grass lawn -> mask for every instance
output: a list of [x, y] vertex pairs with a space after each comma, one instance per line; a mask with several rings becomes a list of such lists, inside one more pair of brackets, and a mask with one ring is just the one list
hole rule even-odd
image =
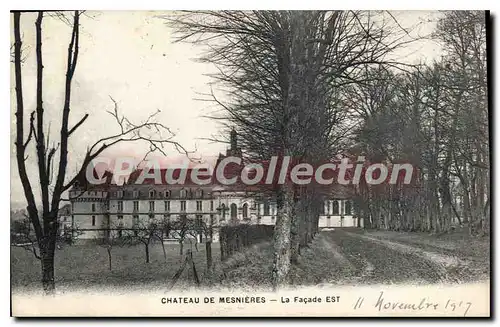
[[[465, 232], [457, 231], [448, 235], [430, 235], [422, 233], [405, 233], [351, 229], [336, 229], [321, 232], [308, 247], [303, 249], [297, 265], [291, 267], [289, 276], [291, 285], [354, 284], [387, 283], [441, 282], [449, 279], [462, 281], [479, 280], [489, 277], [490, 268], [489, 257], [489, 239], [469, 237]], [[60, 292], [85, 289], [101, 291], [108, 288], [114, 292], [127, 292], [133, 290], [168, 290], [174, 276], [185, 259], [185, 252], [191, 248], [201, 287], [256, 290], [271, 288], [273, 249], [271, 241], [256, 244], [243, 251], [234, 254], [224, 262], [220, 261], [219, 243], [212, 243], [213, 269], [209, 272], [206, 268], [205, 244], [198, 244], [198, 251], [186, 241], [183, 257], [179, 253], [179, 244], [166, 244], [167, 258], [165, 262], [161, 244], [150, 245], [150, 263], [145, 264], [145, 250], [143, 245], [118, 247], [112, 249], [112, 270], [109, 270], [107, 250], [97, 245], [78, 245], [66, 246], [56, 251], [55, 264], [56, 289]], [[40, 262], [30, 252], [18, 247], [11, 247], [12, 290], [41, 290]], [[184, 290], [195, 286], [190, 267], [186, 268], [174, 288]], [[444, 269], [441, 262], [435, 258], [445, 258], [458, 263]], [[415, 251], [407, 252], [408, 247]], [[418, 255], [425, 252], [427, 256]]]
[[[176, 272], [184, 261], [187, 250], [191, 249], [191, 245], [187, 241], [184, 245], [184, 255], [180, 256], [178, 244], [165, 244], [167, 255], [166, 262], [160, 243], [150, 245], [150, 263], [145, 263], [145, 250], [143, 245], [116, 247], [112, 248], [112, 270], [109, 270], [107, 250], [97, 245], [67, 245], [56, 251], [55, 260], [55, 277], [57, 290], [66, 289], [71, 290], [85, 288], [93, 289], [97, 288], [122, 286], [128, 288], [140, 288], [144, 286], [167, 288]], [[40, 263], [31, 252], [19, 247], [11, 246], [11, 285], [14, 290], [33, 289], [41, 289], [41, 272]], [[205, 244], [198, 244], [198, 252], [192, 244], [193, 257], [198, 275], [202, 283], [207, 279]], [[184, 284], [193, 285], [191, 270], [185, 269], [175, 287], [179, 287]], [[212, 254], [214, 265], [220, 261], [220, 251], [218, 243], [212, 243]]]

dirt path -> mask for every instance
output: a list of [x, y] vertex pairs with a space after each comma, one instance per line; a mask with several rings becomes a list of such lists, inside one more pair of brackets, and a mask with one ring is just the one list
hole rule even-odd
[[489, 279], [490, 275], [490, 239], [486, 237], [473, 237], [469, 236], [467, 231], [457, 231], [439, 236], [426, 233], [416, 233], [385, 231], [378, 231], [371, 230], [367, 231], [357, 231], [356, 233], [383, 241], [408, 246], [413, 249], [418, 249], [417, 252], [421, 255], [425, 256], [437, 263], [442, 263], [445, 268], [447, 273], [453, 275], [458, 275], [457, 278], [463, 281], [473, 281]]
[[415, 251], [410, 251], [394, 245], [389, 245], [383, 242], [356, 234], [337, 230], [335, 231], [321, 233], [341, 249], [343, 255], [355, 268], [353, 275], [345, 280], [348, 283], [357, 282], [362, 284], [395, 283], [429, 283], [445, 281], [447, 277], [443, 272], [442, 267]]
[[386, 247], [389, 249], [394, 250], [406, 255], [418, 258], [432, 264], [435, 272], [439, 274], [439, 279], [446, 282], [460, 282], [468, 272], [467, 268], [470, 264], [468, 262], [457, 257], [443, 254], [436, 252], [430, 252], [414, 246], [377, 238], [355, 233], [345, 233], [352, 237], [357, 237]]

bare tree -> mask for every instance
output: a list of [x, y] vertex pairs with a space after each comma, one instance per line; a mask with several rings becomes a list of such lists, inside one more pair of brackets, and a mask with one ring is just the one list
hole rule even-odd
[[180, 215], [179, 219], [172, 222], [172, 229], [174, 237], [176, 236], [178, 238], [179, 246], [179, 253], [182, 257], [184, 250], [184, 242], [189, 235], [191, 235], [191, 231], [195, 229], [194, 223], [192, 219], [190, 219], [185, 215]]
[[107, 250], [109, 270], [112, 271], [112, 252], [114, 248], [122, 246], [126, 244], [126, 238], [122, 237], [118, 234], [118, 226], [109, 226], [111, 227], [105, 230], [106, 235], [103, 237], [96, 237], [96, 241], [99, 246]]
[[[76, 131], [81, 127], [88, 117], [87, 113], [73, 126], [69, 126], [71, 107], [72, 84], [78, 63], [80, 42], [80, 20], [83, 12], [75, 11], [69, 19], [71, 30], [71, 36], [68, 50], [65, 76], [64, 105], [60, 113], [62, 117], [60, 127], [59, 141], [51, 146], [48, 131], [44, 118], [46, 113], [43, 102], [44, 92], [42, 45], [42, 39], [44, 12], [38, 12], [35, 26], [36, 36], [36, 43], [35, 47], [37, 68], [36, 97], [36, 110], [27, 115], [24, 106], [22, 63], [21, 12], [17, 11], [13, 13], [14, 23], [14, 58], [16, 105], [16, 139], [15, 143], [17, 163], [17, 167], [27, 203], [27, 210], [40, 250], [42, 278], [43, 288], [47, 294], [53, 294], [55, 290], [54, 275], [54, 255], [58, 230], [57, 223], [57, 214], [63, 193], [72, 187], [79, 178], [85, 175], [86, 170], [90, 162], [105, 150], [120, 142], [128, 142], [143, 141], [149, 144], [151, 150], [163, 151], [164, 144], [170, 144], [179, 150], [184, 151], [182, 147], [172, 139], [173, 133], [164, 125], [154, 121], [155, 114], [151, 115], [146, 121], [139, 124], [134, 124], [125, 117], [119, 114], [116, 102], [114, 110], [109, 112], [117, 123], [119, 130], [116, 134], [105, 137], [90, 145], [76, 175], [68, 177], [68, 148], [70, 137], [76, 135]], [[39, 184], [41, 192], [41, 213], [37, 209], [37, 201], [33, 192], [32, 185], [36, 181], [30, 180], [26, 167], [28, 145], [34, 140], [35, 144], [35, 152], [38, 166]], [[25, 133], [24, 127], [25, 119], [29, 119], [29, 132]], [[55, 175], [52, 179], [52, 173], [55, 169]], [[152, 130], [156, 135], [151, 135]]]
[[147, 221], [139, 220], [134, 222], [134, 225], [132, 229], [128, 229], [123, 236], [123, 238], [127, 244], [131, 246], [140, 245], [144, 245], [145, 263], [150, 263], [150, 247], [154, 241], [154, 240], [158, 240], [158, 234], [162, 226], [159, 222], [152, 218]]
[[167, 261], [167, 254], [164, 242], [171, 236], [171, 234], [173, 227], [169, 217], [163, 217], [163, 219], [159, 222], [158, 227], [156, 233], [156, 237], [159, 241], [161, 244], [165, 262]]

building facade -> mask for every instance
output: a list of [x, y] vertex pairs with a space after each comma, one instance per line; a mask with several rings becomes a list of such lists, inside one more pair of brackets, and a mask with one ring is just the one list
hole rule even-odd
[[[170, 185], [165, 182], [159, 185], [147, 182], [135, 184], [139, 172], [134, 172], [124, 185], [107, 184], [92, 186], [77, 183], [70, 192], [71, 210], [71, 223], [81, 239], [95, 239], [106, 237], [110, 231], [133, 230], [153, 221], [165, 221], [173, 222], [182, 220], [200, 221], [213, 229], [212, 238], [214, 242], [218, 241], [218, 228], [230, 224], [256, 224], [275, 225], [277, 213], [276, 203], [254, 190], [239, 186], [226, 186], [214, 182], [201, 186], [188, 179], [183, 185]], [[330, 198], [324, 200], [324, 209], [319, 218], [319, 228], [352, 227], [361, 227], [362, 221], [354, 213], [352, 200], [345, 191], [332, 190]], [[227, 156], [241, 156], [241, 151], [237, 146], [235, 131], [231, 135], [231, 147], [226, 151]], [[176, 238], [175, 229], [170, 237]], [[226, 157], [221, 154], [218, 162]], [[161, 176], [165, 175], [163, 170]]]

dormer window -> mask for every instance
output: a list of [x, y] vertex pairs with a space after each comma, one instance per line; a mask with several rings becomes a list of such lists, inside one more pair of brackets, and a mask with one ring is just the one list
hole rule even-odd
[[187, 196], [187, 190], [183, 189], [180, 191], [180, 197], [182, 198], [186, 198]]
[[149, 191], [149, 197], [151, 198], [155, 198], [156, 194], [157, 193], [153, 190]]
[[165, 198], [169, 198], [171, 195], [171, 191], [170, 190], [166, 190], [164, 194], [165, 194]]
[[197, 198], [201, 198], [203, 195], [203, 190], [200, 189], [196, 191], [196, 196]]
[[133, 196], [134, 198], [138, 198], [139, 196], [139, 192], [136, 190], [133, 191]]
[[119, 191], [117, 191], [117, 197], [119, 198], [123, 198], [123, 193], [125, 193], [121, 190]]

